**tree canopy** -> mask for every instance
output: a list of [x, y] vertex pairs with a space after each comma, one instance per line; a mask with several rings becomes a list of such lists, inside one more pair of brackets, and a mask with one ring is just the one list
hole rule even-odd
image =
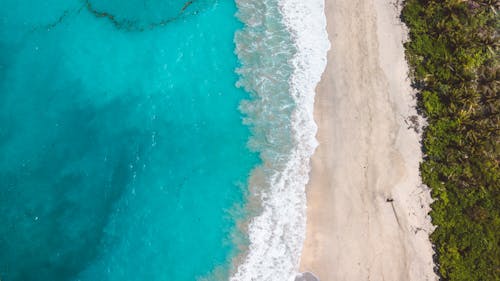
[[500, 100], [499, 87], [500, 79], [498, 30], [500, 23], [498, 14], [500, 2], [496, 0], [405, 0], [402, 17], [409, 29], [410, 39], [405, 45], [407, 58], [410, 65], [413, 85], [418, 91], [418, 109], [427, 118], [428, 124], [424, 131], [423, 141], [424, 161], [421, 165], [421, 173], [424, 183], [430, 187], [433, 199], [431, 217], [436, 228], [431, 237], [436, 253], [437, 271], [442, 280], [460, 280], [467, 281], [480, 280], [489, 281], [500, 280], [500, 137]]

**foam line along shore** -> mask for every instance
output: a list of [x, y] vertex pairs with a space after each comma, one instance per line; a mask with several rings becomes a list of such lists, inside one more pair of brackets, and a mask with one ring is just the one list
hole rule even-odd
[[238, 84], [251, 94], [251, 99], [241, 104], [241, 110], [246, 116], [245, 122], [252, 128], [252, 137], [249, 142], [252, 148], [260, 153], [262, 164], [254, 170], [250, 179], [250, 202], [257, 202], [256, 215], [248, 220], [248, 246], [231, 279], [232, 281], [255, 280], [293, 280], [297, 272], [305, 234], [306, 216], [306, 205], [305, 186], [308, 180], [310, 158], [317, 145], [315, 137], [317, 129], [313, 119], [313, 109], [315, 88], [326, 65], [326, 53], [330, 46], [327, 35], [323, 0], [306, 1], [294, 0], [284, 0], [246, 1], [238, 0], [237, 4], [239, 9], [238, 16], [245, 25], [243, 29], [236, 34], [235, 39], [241, 66], [237, 71], [241, 78]]

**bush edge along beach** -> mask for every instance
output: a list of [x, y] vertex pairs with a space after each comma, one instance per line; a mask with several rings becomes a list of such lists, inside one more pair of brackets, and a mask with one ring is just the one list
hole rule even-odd
[[412, 83], [417, 93], [419, 111], [427, 120], [422, 140], [424, 159], [420, 168], [423, 182], [430, 187], [433, 199], [431, 217], [436, 228], [430, 237], [435, 248], [436, 271], [442, 280], [500, 280], [500, 181], [499, 158], [500, 100], [498, 90], [500, 74], [498, 49], [499, 9], [500, 2], [496, 0], [463, 1], [459, 0], [406, 0], [403, 5], [402, 19], [409, 29], [409, 40], [405, 45]]

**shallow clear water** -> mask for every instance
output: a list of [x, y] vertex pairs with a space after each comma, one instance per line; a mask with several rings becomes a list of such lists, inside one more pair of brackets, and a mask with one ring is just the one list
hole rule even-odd
[[45, 1], [3, 0], [0, 16], [0, 279], [4, 281], [57, 280], [193, 280], [206, 276], [219, 280], [226, 279], [230, 260], [237, 252], [231, 237], [234, 233], [235, 221], [243, 215], [238, 209], [243, 203], [249, 171], [258, 163], [257, 156], [247, 150], [248, 128], [243, 125], [238, 107], [241, 100], [247, 97], [244, 91], [235, 87], [237, 76], [234, 71], [238, 65], [233, 40], [234, 33], [241, 25], [234, 16], [236, 9], [232, 1], [205, 0], [189, 3], [183, 0], [155, 1], [75, 1], [51, 0]]

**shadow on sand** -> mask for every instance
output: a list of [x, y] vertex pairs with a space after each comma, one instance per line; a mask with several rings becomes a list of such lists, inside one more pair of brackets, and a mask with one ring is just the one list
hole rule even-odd
[[309, 272], [305, 272], [300, 274], [295, 278], [295, 281], [319, 281], [319, 279], [311, 273]]

